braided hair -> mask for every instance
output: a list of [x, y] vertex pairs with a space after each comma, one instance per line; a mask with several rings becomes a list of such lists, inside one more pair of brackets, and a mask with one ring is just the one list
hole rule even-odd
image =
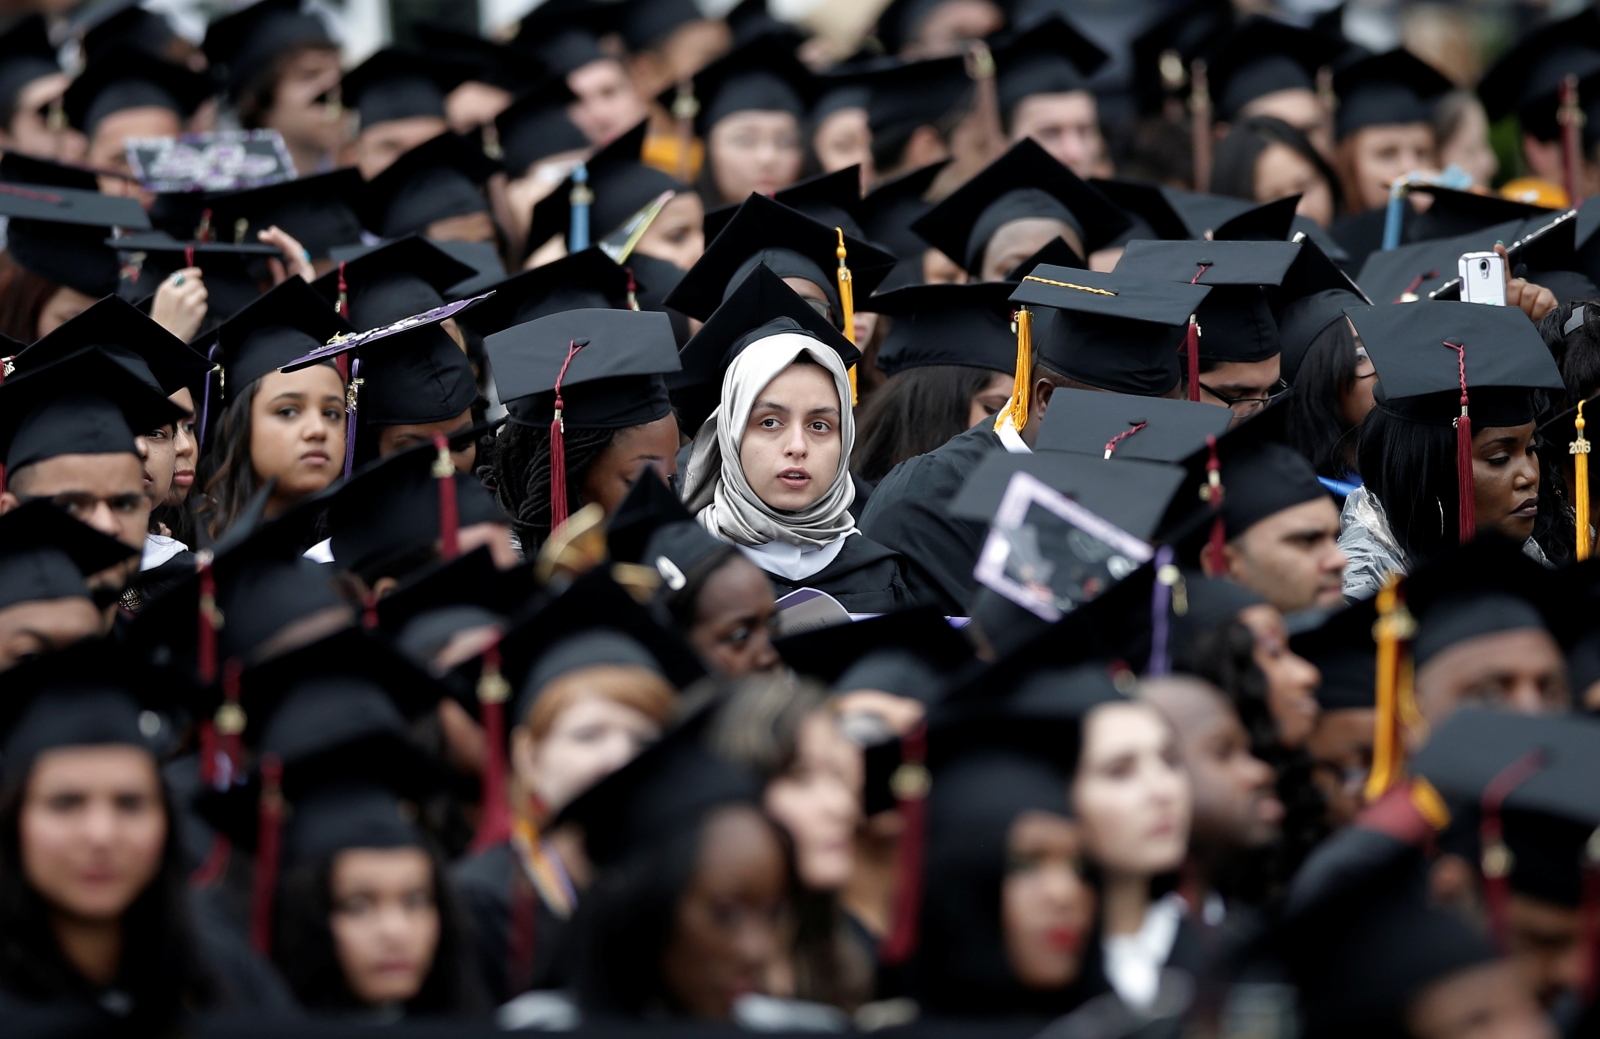
[[[479, 474], [494, 491], [498, 503], [512, 519], [512, 527], [526, 558], [533, 558], [551, 531], [550, 492], [550, 435], [547, 427], [507, 423], [493, 440], [488, 463], [479, 467]], [[564, 435], [568, 496], [575, 509], [582, 504], [581, 489], [594, 462], [612, 444], [621, 430], [567, 426]]]

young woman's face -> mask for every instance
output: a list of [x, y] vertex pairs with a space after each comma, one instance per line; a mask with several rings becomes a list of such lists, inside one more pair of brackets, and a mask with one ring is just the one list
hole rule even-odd
[[434, 963], [441, 927], [431, 858], [419, 847], [345, 850], [336, 855], [329, 877], [331, 909], [329, 923], [337, 957], [352, 995], [369, 1006], [411, 1001], [420, 992]]
[[661, 956], [661, 971], [670, 999], [689, 1017], [726, 1021], [737, 998], [762, 991], [767, 975], [784, 954], [783, 921], [786, 898], [786, 867], [783, 851], [769, 823], [753, 808], [732, 805], [717, 811], [702, 825], [696, 867], [675, 908], [673, 930]]
[[1275, 142], [1268, 145], [1257, 158], [1254, 175], [1254, 197], [1259, 204], [1298, 194], [1302, 196], [1295, 210], [1325, 228], [1332, 224], [1334, 214], [1332, 187], [1313, 163], [1288, 145]]
[[793, 184], [799, 177], [803, 158], [799, 127], [792, 113], [778, 111], [741, 111], [720, 119], [711, 129], [707, 149], [714, 184], [724, 204], [740, 203], [752, 193], [770, 195]]
[[1097, 708], [1088, 716], [1079, 768], [1073, 790], [1074, 802], [1089, 852], [1107, 872], [1151, 876], [1177, 868], [1185, 856], [1190, 814], [1190, 792], [1171, 727], [1150, 705], [1130, 703], [1110, 703]]
[[819, 364], [792, 364], [763, 388], [750, 413], [740, 447], [740, 460], [747, 482], [765, 504], [778, 511], [800, 511], [820, 499], [831, 487], [839, 471], [841, 456], [841, 421], [840, 398], [831, 373]]
[[1398, 124], [1366, 127], [1357, 131], [1341, 144], [1350, 165], [1352, 187], [1363, 209], [1379, 208], [1386, 204], [1391, 183], [1408, 172], [1434, 170], [1436, 163], [1435, 144], [1432, 128], [1426, 124]]
[[1083, 947], [1093, 924], [1096, 896], [1081, 874], [1083, 846], [1077, 826], [1063, 816], [1031, 809], [1013, 820], [1007, 840], [1007, 866], [1001, 894], [1002, 925], [1008, 962], [1019, 981], [1029, 990], [1056, 991], [1070, 984], [1078, 975]]
[[830, 112], [813, 131], [812, 145], [823, 173], [831, 173], [858, 164], [862, 167], [864, 183], [870, 183], [872, 176], [871, 136], [866, 109], [861, 107], [847, 107]]
[[1254, 636], [1253, 657], [1268, 681], [1268, 709], [1276, 724], [1281, 745], [1290, 748], [1302, 748], [1314, 729], [1319, 711], [1315, 694], [1321, 683], [1321, 675], [1316, 667], [1290, 650], [1287, 632], [1282, 615], [1274, 606], [1263, 603], [1250, 606], [1240, 611], [1238, 617]]
[[183, 504], [193, 484], [198, 456], [198, 443], [194, 405], [192, 394], [186, 387], [171, 395], [170, 400], [191, 412], [189, 417], [181, 418], [176, 424], [174, 438], [174, 470], [170, 489], [163, 504], [175, 506]]
[[670, 414], [653, 422], [619, 431], [609, 446], [600, 453], [586, 473], [581, 492], [584, 504], [599, 503], [608, 516], [614, 512], [637, 480], [648, 470], [652, 469], [666, 482], [677, 474], [678, 428], [676, 419]]
[[1374, 390], [1376, 383], [1376, 370], [1363, 346], [1357, 345], [1357, 364], [1354, 370], [1354, 377], [1348, 389], [1340, 397], [1340, 408], [1342, 416], [1351, 427], [1358, 426], [1375, 405]]
[[1080, 236], [1065, 222], [1051, 218], [1029, 217], [1011, 221], [1001, 226], [991, 237], [985, 248], [978, 280], [987, 282], [1004, 280], [1007, 274], [1056, 238], [1064, 239], [1075, 251], [1082, 255], [1082, 242]]
[[345, 446], [345, 412], [344, 385], [337, 371], [329, 365], [314, 365], [293, 373], [271, 372], [260, 379], [252, 405], [250, 457], [258, 483], [277, 478], [275, 496], [286, 501], [298, 500], [325, 488], [340, 474]]
[[[548, 813], [555, 813], [597, 781], [624, 765], [661, 734], [658, 725], [647, 715], [600, 693], [582, 693], [557, 716], [544, 739], [515, 738], [512, 761], [520, 783], [540, 801]], [[581, 679], [581, 673], [566, 677]]]
[[104, 745], [53, 749], [38, 755], [28, 780], [18, 824], [22, 866], [28, 884], [58, 913], [83, 921], [106, 922], [116, 921], [151, 883], [161, 869], [168, 824], [156, 763], [148, 752], [130, 745]]
[[165, 425], [136, 436], [136, 443], [143, 466], [143, 487], [153, 506], [163, 504], [172, 489], [176, 463], [176, 428], [172, 425]]
[[[344, 116], [319, 100], [341, 79], [340, 54], [337, 48], [303, 49], [290, 58], [276, 84], [271, 106], [262, 125], [279, 131], [287, 143], [300, 148], [333, 152], [343, 144]], [[301, 170], [302, 175], [309, 175], [314, 170]]]
[[797, 871], [802, 884], [810, 890], [838, 891], [848, 882], [853, 866], [853, 836], [861, 811], [858, 793], [862, 779], [861, 752], [844, 737], [831, 710], [816, 712], [802, 722], [798, 736], [797, 756], [790, 770], [767, 785], [764, 802], [768, 812], [794, 839]]
[[95, 302], [93, 298], [67, 286], [61, 286], [47, 301], [39, 314], [36, 324], [36, 338], [41, 338], [80, 314]]
[[703, 584], [696, 606], [696, 621], [687, 633], [689, 642], [705, 662], [724, 677], [737, 678], [749, 674], [774, 671], [783, 665], [772, 644], [771, 631], [775, 613], [773, 588], [765, 573], [743, 556], [734, 556], [715, 571]]
[[982, 389], [970, 399], [966, 427], [970, 428], [987, 418], [992, 418], [1006, 405], [1014, 391], [1014, 375], [996, 372]]
[[1489, 427], [1473, 432], [1473, 474], [1476, 522], [1479, 530], [1492, 530], [1518, 541], [1523, 541], [1532, 535], [1537, 512], [1540, 477], [1534, 424], [1512, 427]]
[[641, 254], [664, 260], [685, 271], [694, 265], [706, 248], [703, 228], [704, 206], [698, 195], [692, 192], [684, 192], [676, 195], [666, 203], [634, 249]]

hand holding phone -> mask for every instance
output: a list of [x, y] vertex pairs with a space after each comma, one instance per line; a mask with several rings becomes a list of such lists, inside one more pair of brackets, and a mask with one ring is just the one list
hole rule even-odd
[[1461, 300], [1468, 302], [1502, 306], [1506, 306], [1506, 273], [1505, 260], [1499, 253], [1491, 251], [1465, 253], [1458, 259], [1458, 269], [1461, 285]]

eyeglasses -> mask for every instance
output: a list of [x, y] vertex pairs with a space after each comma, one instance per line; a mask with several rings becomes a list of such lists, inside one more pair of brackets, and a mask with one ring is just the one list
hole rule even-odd
[[139, 511], [148, 511], [150, 504], [149, 498], [143, 493], [129, 493], [101, 497], [90, 494], [70, 492], [51, 496], [20, 496], [24, 503], [42, 498], [49, 501], [68, 515], [82, 522], [87, 522], [88, 517], [92, 516], [102, 504], [114, 515], [130, 515]]
[[805, 298], [804, 302], [832, 324], [837, 324], [834, 317], [833, 307], [830, 301], [810, 298]]
[[1281, 378], [1269, 388], [1267, 397], [1231, 397], [1203, 383], [1199, 384], [1206, 391], [1243, 417], [1252, 415], [1283, 397], [1288, 391], [1289, 385]]

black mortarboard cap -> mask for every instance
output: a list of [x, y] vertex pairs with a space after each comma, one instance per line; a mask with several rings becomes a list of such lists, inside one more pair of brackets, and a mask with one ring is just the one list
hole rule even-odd
[[340, 91], [342, 103], [358, 111], [362, 130], [385, 121], [423, 117], [445, 118], [444, 101], [447, 94], [471, 76], [473, 70], [470, 65], [438, 54], [406, 48], [386, 47], [375, 52], [358, 66], [343, 75]]
[[876, 365], [889, 376], [911, 368], [935, 365], [956, 365], [988, 369], [1008, 374], [1015, 373], [1017, 342], [1009, 321], [1013, 306], [1008, 299], [1015, 283], [993, 282], [958, 285], [913, 285], [868, 297], [859, 304], [860, 310], [889, 315], [894, 319], [879, 348]]
[[723, 16], [733, 33], [735, 46], [741, 45], [759, 36], [777, 34], [793, 34], [797, 31], [787, 22], [779, 20], [770, 13], [768, 0], [741, 0]]
[[996, 66], [996, 84], [1002, 117], [1008, 120], [1020, 102], [1029, 96], [1089, 90], [1089, 79], [1109, 60], [1106, 52], [1058, 15], [1052, 15], [995, 47], [993, 53]]
[[311, 283], [311, 288], [324, 298], [332, 308], [339, 301], [341, 281], [345, 286], [351, 324], [360, 328], [376, 328], [444, 305], [444, 291], [478, 273], [470, 266], [456, 260], [437, 245], [417, 235], [409, 235], [373, 249], [340, 264]]
[[391, 426], [445, 422], [464, 414], [480, 397], [471, 361], [452, 337], [435, 321], [356, 345], [355, 350], [360, 356], [359, 378], [363, 381], [359, 391], [360, 419], [367, 426]]
[[99, 193], [99, 174], [90, 169], [61, 163], [13, 151], [0, 156], [0, 182], [24, 185], [42, 185], [71, 188], [91, 193]]
[[1343, 319], [1345, 308], [1371, 302], [1359, 288], [1316, 243], [1308, 239], [1301, 241], [1301, 251], [1277, 290], [1267, 290], [1277, 321], [1282, 352], [1280, 361], [1281, 377], [1292, 384], [1312, 342], [1334, 322]]
[[923, 282], [923, 256], [929, 246], [911, 228], [912, 224], [934, 204], [923, 199], [933, 181], [948, 163], [940, 161], [876, 186], [859, 203], [860, 218], [867, 239], [878, 244], [896, 257], [899, 261], [891, 274], [880, 286], [880, 291]]
[[230, 95], [236, 98], [259, 77], [279, 54], [302, 47], [336, 48], [321, 17], [309, 11], [302, 12], [302, 0], [260, 0], [254, 4], [212, 21], [208, 26], [202, 47], [213, 71], [225, 85]]
[[1011, 220], [1038, 217], [1059, 219], [1079, 232], [1085, 252], [1094, 252], [1128, 227], [1127, 220], [1112, 204], [1029, 138], [1022, 140], [922, 216], [911, 226], [923, 239], [963, 265], [971, 273], [980, 269], [984, 250], [994, 233]]
[[1424, 297], [1458, 276], [1458, 258], [1466, 252], [1491, 250], [1496, 241], [1514, 241], [1521, 222], [1509, 222], [1455, 237], [1404, 245], [1392, 250], [1371, 252], [1355, 280], [1375, 303], [1386, 304], [1416, 297]]
[[1385, 53], [1362, 58], [1338, 70], [1334, 75], [1333, 86], [1340, 103], [1335, 116], [1336, 137], [1341, 140], [1358, 130], [1370, 126], [1430, 122], [1434, 104], [1453, 87], [1450, 81], [1430, 66], [1404, 49], [1395, 49]]
[[1321, 710], [1372, 709], [1376, 706], [1376, 645], [1372, 632], [1376, 616], [1374, 600], [1363, 600], [1332, 614], [1314, 629], [1291, 636], [1290, 645], [1291, 650], [1318, 668], [1322, 678], [1316, 693]]
[[115, 297], [107, 297], [97, 302], [15, 356], [15, 370], [25, 372], [62, 359], [90, 347], [99, 348], [151, 387], [167, 396], [195, 383], [212, 369], [212, 363], [127, 302]]
[[134, 233], [106, 241], [127, 261], [122, 265], [118, 295], [136, 304], [149, 299], [163, 279], [190, 264], [200, 268], [207, 291], [207, 329], [213, 328], [258, 298], [264, 281], [270, 280], [270, 270], [265, 261], [269, 257], [282, 257], [277, 247], [250, 240], [236, 245], [230, 242], [182, 241], [162, 231]]
[[159, 59], [125, 46], [107, 51], [84, 69], [63, 96], [64, 109], [72, 126], [92, 136], [100, 121], [113, 113], [137, 107], [161, 107], [173, 112], [183, 121], [212, 93], [208, 79], [184, 66]]
[[72, 33], [79, 38], [84, 62], [91, 63], [108, 51], [117, 47], [128, 47], [158, 59], [172, 59], [172, 45], [177, 36], [167, 18], [159, 13], [145, 8], [136, 0], [111, 0], [111, 2], [87, 5], [88, 11], [80, 12], [71, 27]]
[[888, 61], [862, 74], [861, 81], [868, 89], [867, 113], [869, 126], [875, 138], [890, 141], [907, 138], [919, 126], [943, 126], [949, 117], [973, 96], [973, 85], [961, 55], [920, 61]]
[[[1217, 439], [1216, 448], [1224, 494], [1220, 513], [1226, 537], [1235, 538], [1258, 522], [1285, 509], [1329, 496], [1308, 460], [1288, 444], [1285, 425], [1290, 402], [1283, 401], [1234, 426]], [[1179, 493], [1178, 502], [1188, 504], [1202, 501], [1200, 488], [1208, 481], [1209, 446], [1201, 444], [1184, 461], [1189, 474], [1186, 482], [1193, 493]], [[1197, 514], [1211, 515], [1210, 505], [1196, 507]]]
[[1420, 185], [1414, 190], [1432, 196], [1433, 202], [1425, 212], [1417, 214], [1406, 229], [1408, 241], [1422, 241], [1463, 235], [1513, 221], [1535, 221], [1543, 223], [1556, 216], [1556, 211], [1537, 205], [1505, 198], [1497, 194], [1485, 194], [1430, 185]]
[[892, 667], [884, 670], [877, 684], [862, 684], [873, 657], [894, 655], [900, 663], [908, 655], [921, 663], [913, 677], [925, 679], [930, 671], [936, 676], [951, 676], [974, 659], [970, 646], [963, 638], [951, 637], [954, 631], [939, 609], [930, 606], [892, 612], [852, 623], [810, 631], [776, 640], [774, 647], [798, 674], [814, 677], [841, 692], [865, 688], [877, 689], [928, 702], [936, 698], [943, 683], [936, 680], [932, 688], [903, 688], [901, 681], [887, 682], [894, 678]]
[[679, 371], [679, 359], [669, 320], [660, 313], [619, 310], [584, 309], [559, 312], [491, 334], [484, 340], [500, 396], [518, 424], [546, 426], [553, 420], [558, 379], [565, 423], [582, 428], [621, 428], [650, 423], [671, 413], [664, 374]]
[[367, 184], [359, 211], [365, 227], [386, 239], [425, 231], [429, 224], [452, 217], [487, 211], [489, 207], [479, 188], [499, 167], [480, 148], [466, 138], [447, 131], [407, 152]]
[[1190, 85], [1190, 61], [1207, 53], [1228, 34], [1235, 21], [1233, 6], [1226, 0], [1196, 0], [1173, 8], [1134, 38], [1130, 47], [1134, 96], [1140, 115], [1159, 114], [1168, 98], [1187, 98]]
[[531, 568], [498, 569], [487, 545], [448, 561], [444, 561], [415, 574], [380, 600], [377, 606], [379, 628], [391, 635], [397, 648], [415, 660], [423, 656], [431, 658], [442, 642], [423, 655], [410, 652], [419, 641], [432, 641], [425, 637], [430, 618], [444, 620], [447, 613], [465, 616], [468, 611], [481, 618], [497, 617], [502, 623], [535, 593]]
[[[1156, 239], [1177, 240], [1203, 237], [1205, 232], [1251, 207], [1251, 203], [1222, 196], [1197, 194], [1168, 186], [1116, 179], [1092, 179], [1089, 184], [1133, 218], [1142, 222]], [[1136, 234], [1132, 237], [1150, 237]]]
[[[591, 237], [597, 241], [607, 237], [666, 191], [682, 192], [690, 189], [673, 176], [639, 161], [648, 124], [645, 120], [602, 148], [585, 163], [588, 187], [592, 197], [589, 210]], [[575, 184], [571, 175], [536, 205], [528, 235], [528, 248], [535, 249], [557, 235], [566, 237], [571, 228], [571, 197]]]
[[0, 36], [0, 104], [6, 112], [13, 110], [21, 90], [34, 80], [61, 72], [54, 48], [50, 44], [43, 16], [37, 13], [20, 18]]
[[786, 285], [776, 273], [759, 263], [721, 304], [681, 352], [682, 374], [667, 379], [682, 427], [696, 431], [720, 400], [724, 371], [747, 345], [768, 336], [786, 332], [809, 335], [837, 351], [846, 367], [859, 361], [860, 354], [854, 345]]
[[1336, 43], [1309, 30], [1286, 24], [1264, 16], [1255, 16], [1242, 22], [1211, 52], [1207, 68], [1209, 86], [1219, 119], [1231, 122], [1249, 102], [1277, 91], [1299, 89], [1315, 92], [1318, 69], [1333, 62], [1340, 50]]
[[6, 471], [62, 455], [136, 453], [134, 436], [173, 422], [188, 413], [103, 351], [87, 349], [0, 383], [0, 451]]
[[1161, 396], [1180, 383], [1179, 355], [1189, 318], [1212, 291], [1210, 287], [1042, 265], [1026, 276], [1011, 297], [1012, 301], [1052, 309], [1034, 324], [1035, 359], [1062, 375], [1100, 389], [1143, 396]]
[[1485, 533], [1466, 545], [1454, 547], [1408, 575], [1405, 587], [1408, 607], [1417, 619], [1417, 630], [1410, 647], [1414, 665], [1422, 669], [1435, 655], [1466, 641], [1511, 630], [1544, 629], [1564, 646], [1569, 646], [1584, 626], [1584, 591], [1575, 580], [1565, 579], [1523, 555], [1520, 545], [1500, 536]]
[[116, 291], [118, 267], [115, 251], [103, 244], [112, 227], [143, 229], [150, 227], [149, 218], [135, 199], [109, 196], [71, 188], [0, 184], [0, 216], [8, 217], [7, 250], [20, 266], [50, 282], [70, 287], [96, 298]]
[[1118, 264], [1118, 272], [1133, 278], [1161, 278], [1213, 286], [1215, 290], [1201, 305], [1196, 314], [1201, 329], [1200, 350], [1202, 360], [1249, 362], [1264, 360], [1280, 352], [1277, 324], [1262, 287], [1279, 285], [1301, 249], [1299, 243], [1256, 241], [1174, 242], [1135, 241], [1129, 244]]
[[[742, 203], [737, 212], [665, 301], [666, 305], [700, 321], [708, 320], [757, 264], [763, 264], [780, 277], [801, 277], [818, 285], [837, 309], [838, 231], [765, 196], [753, 194]], [[865, 298], [879, 285], [896, 263], [894, 256], [846, 233], [844, 240], [856, 298]]]
[[508, 44], [457, 28], [438, 20], [427, 20], [412, 23], [414, 39], [422, 41], [428, 51], [466, 64], [470, 68], [469, 81], [487, 84], [516, 94], [544, 78], [546, 74], [543, 64], [529, 54]]
[[[860, 224], [860, 165], [853, 165], [842, 169], [808, 178], [774, 193], [771, 198], [825, 225], [840, 228], [848, 235], [865, 240], [870, 237]], [[703, 227], [707, 241], [713, 240], [740, 207], [736, 204], [719, 207], [706, 214]]]
[[1582, 80], [1600, 71], [1600, 19], [1592, 8], [1586, 7], [1574, 15], [1541, 26], [1524, 35], [1483, 74], [1476, 89], [1492, 124], [1516, 111], [1523, 131], [1543, 140], [1552, 140], [1559, 136], [1558, 95], [1562, 80], [1569, 74]]
[[[700, 104], [694, 119], [695, 132], [704, 139], [715, 124], [728, 116], [745, 111], [787, 111], [798, 121], [803, 120], [817, 89], [816, 76], [796, 57], [792, 41], [778, 36], [761, 36], [751, 40], [707, 65], [692, 77], [692, 94]], [[663, 93], [658, 99], [670, 111], [677, 93], [675, 88]]]
[[1042, 422], [1036, 446], [1037, 450], [1064, 451], [1103, 456], [1109, 451], [1114, 458], [1177, 463], [1204, 446], [1207, 437], [1225, 434], [1231, 419], [1231, 411], [1211, 405], [1173, 399], [1059, 388]]
[[665, 300], [682, 280], [686, 272], [669, 261], [635, 251], [624, 259], [624, 270], [634, 276], [634, 300], [642, 310], [666, 313], [672, 324], [675, 338], [680, 348], [687, 343], [691, 336], [688, 317], [667, 306]]
[[91, 598], [84, 579], [132, 556], [138, 551], [64, 514], [54, 503], [42, 500], [25, 503], [0, 517], [0, 610], [22, 603], [67, 598]]
[[366, 184], [353, 167], [214, 197], [209, 203], [212, 213], [212, 224], [226, 241], [254, 242], [258, 233], [276, 225], [290, 234], [317, 259], [325, 259], [334, 247], [361, 241], [361, 224], [356, 212]]
[[217, 337], [225, 376], [223, 395], [231, 397], [256, 380], [325, 345], [336, 335], [347, 334], [353, 330], [327, 303], [298, 276], [292, 276], [232, 317], [217, 330]]
[[607, 522], [607, 545], [610, 556], [615, 562], [638, 564], [656, 569], [662, 579], [662, 594], [667, 595], [683, 590], [688, 581], [688, 577], [703, 560], [728, 548], [727, 544], [716, 539], [695, 521], [682, 502], [663, 479], [642, 478], [635, 481], [629, 492]]
[[636, 52], [650, 49], [653, 45], [661, 42], [680, 27], [706, 18], [694, 0], [627, 0], [621, 5], [620, 32], [629, 51]]
[[1013, 476], [1020, 471], [1028, 473], [1134, 537], [1148, 541], [1156, 531], [1172, 497], [1185, 477], [1179, 466], [1149, 461], [1098, 457], [1049, 450], [1028, 455], [996, 454], [986, 457], [947, 506], [950, 516], [987, 522], [993, 518]]
[[566, 75], [594, 61], [612, 59], [612, 55], [600, 46], [599, 38], [611, 30], [616, 10], [611, 4], [592, 0], [547, 0], [523, 17], [512, 44], [530, 52], [553, 72]]
[[617, 265], [598, 245], [544, 265], [516, 273], [487, 287], [494, 295], [461, 314], [459, 320], [481, 335], [487, 336], [518, 324], [567, 310], [585, 309], [624, 308], [627, 304], [628, 281], [627, 270]]
[[505, 166], [512, 177], [522, 176], [538, 161], [563, 152], [587, 150], [591, 143], [569, 118], [569, 108], [576, 100], [564, 75], [554, 75], [523, 93], [495, 118], [494, 125], [503, 153]]

